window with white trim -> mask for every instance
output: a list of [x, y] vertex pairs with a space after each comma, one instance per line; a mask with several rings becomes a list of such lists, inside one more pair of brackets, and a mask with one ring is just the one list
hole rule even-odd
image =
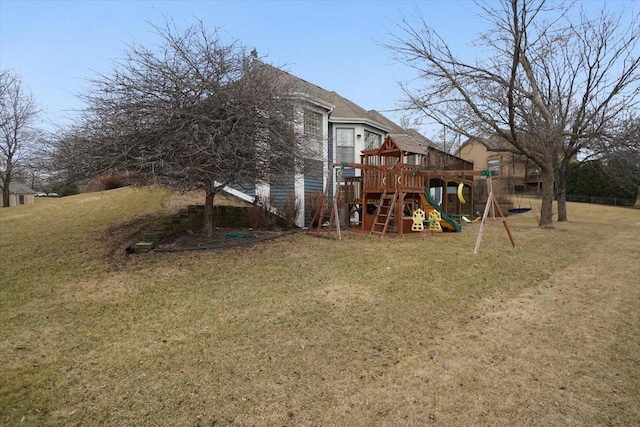
[[341, 163], [345, 162], [350, 163], [355, 161], [355, 130], [352, 128], [336, 128], [336, 162]]

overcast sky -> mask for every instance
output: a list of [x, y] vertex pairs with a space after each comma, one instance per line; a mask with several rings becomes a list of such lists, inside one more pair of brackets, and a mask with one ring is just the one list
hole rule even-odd
[[[112, 69], [112, 61], [119, 58], [127, 43], [151, 44], [155, 37], [150, 23], [162, 25], [167, 17], [172, 19], [182, 28], [198, 19], [211, 28], [221, 27], [230, 38], [238, 39], [250, 49], [254, 48], [269, 62], [283, 67], [293, 74], [328, 90], [335, 91], [366, 109], [375, 109], [397, 121], [402, 114], [394, 111], [402, 95], [397, 83], [412, 78], [411, 71], [392, 60], [390, 52], [380, 45], [396, 27], [403, 15], [411, 18], [418, 10], [457, 52], [473, 53], [471, 43], [485, 23], [472, 1], [435, 0], [415, 2], [405, 1], [203, 1], [74, 1], [0, 0], [0, 68], [13, 70], [23, 77], [23, 81], [44, 110], [43, 121], [67, 125], [73, 117], [72, 112], [82, 106], [75, 95], [88, 89], [87, 80]], [[637, 9], [638, 3], [631, 0], [625, 1], [584, 0], [589, 7]]]

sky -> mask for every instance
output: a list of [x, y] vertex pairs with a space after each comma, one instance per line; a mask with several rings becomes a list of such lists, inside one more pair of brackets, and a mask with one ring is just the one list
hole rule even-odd
[[[382, 46], [392, 33], [399, 33], [398, 26], [404, 16], [411, 20], [418, 13], [443, 36], [455, 52], [473, 54], [472, 42], [486, 23], [471, 0], [375, 1], [285, 1], [218, 1], [214, 0], [166, 1], [88, 0], [82, 1], [0, 0], [0, 69], [11, 69], [23, 77], [23, 82], [43, 110], [41, 126], [53, 130], [56, 125], [66, 126], [73, 122], [75, 112], [83, 107], [77, 95], [90, 89], [89, 80], [109, 73], [129, 43], [148, 45], [158, 41], [151, 24], [162, 26], [169, 17], [181, 28], [200, 20], [209, 28], [220, 28], [227, 37], [238, 40], [251, 51], [254, 47], [265, 60], [325, 89], [336, 92], [368, 110], [375, 109], [397, 122], [404, 113], [398, 110], [403, 95], [397, 82], [409, 80], [415, 76], [409, 68], [394, 61], [391, 52]], [[623, 1], [583, 0], [588, 6], [635, 4], [632, 0]]]

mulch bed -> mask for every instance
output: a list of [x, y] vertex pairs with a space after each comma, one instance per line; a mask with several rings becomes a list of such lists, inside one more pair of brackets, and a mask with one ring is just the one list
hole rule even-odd
[[299, 230], [289, 231], [268, 231], [244, 229], [219, 229], [214, 232], [213, 236], [207, 236], [201, 233], [187, 232], [167, 237], [158, 243], [154, 250], [157, 252], [170, 252], [204, 250], [215, 251], [233, 247], [253, 245], [265, 241], [270, 240], [293, 233], [299, 232]]

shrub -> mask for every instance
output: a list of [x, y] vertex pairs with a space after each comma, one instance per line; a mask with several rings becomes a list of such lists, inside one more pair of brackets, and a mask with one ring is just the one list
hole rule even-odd
[[276, 224], [276, 217], [272, 212], [272, 206], [274, 198], [272, 194], [268, 200], [260, 196], [256, 196], [254, 203], [254, 208], [250, 210], [249, 221], [254, 229], [273, 229]]
[[313, 224], [311, 223], [314, 215], [321, 205], [324, 196], [322, 191], [317, 191], [311, 193], [306, 196], [305, 201], [305, 218], [311, 228], [312, 227], [317, 226], [317, 220]]
[[301, 209], [301, 204], [294, 194], [288, 194], [285, 200], [281, 205], [277, 207], [277, 211], [279, 218], [278, 223], [282, 228], [287, 229], [291, 229], [296, 228], [296, 219], [297, 219]]
[[291, 229], [296, 228], [296, 220], [299, 214], [301, 207], [299, 200], [292, 194], [288, 194], [285, 200], [276, 206], [274, 203], [274, 196], [272, 195], [267, 199], [257, 196], [254, 202], [254, 207], [251, 211], [250, 218], [250, 222], [255, 229], [272, 229], [277, 226], [284, 229]]
[[79, 193], [78, 186], [74, 184], [67, 184], [65, 185], [57, 186], [53, 187], [53, 192], [57, 193], [60, 197], [63, 197], [77, 194]]
[[122, 176], [108, 175], [98, 177], [95, 181], [95, 185], [97, 190], [109, 190], [123, 187], [127, 185], [126, 177]]

